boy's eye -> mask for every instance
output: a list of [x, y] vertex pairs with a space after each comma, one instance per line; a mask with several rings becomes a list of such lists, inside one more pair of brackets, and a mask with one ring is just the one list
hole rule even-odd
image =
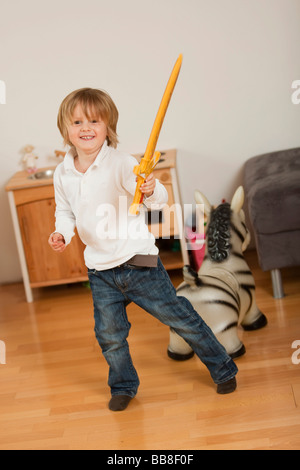
[[[74, 120], [73, 123], [73, 125], [78, 125], [82, 124], [82, 121], [80, 120]], [[95, 124], [96, 124], [100, 121], [97, 119], [92, 119], [91, 118], [90, 123]]]

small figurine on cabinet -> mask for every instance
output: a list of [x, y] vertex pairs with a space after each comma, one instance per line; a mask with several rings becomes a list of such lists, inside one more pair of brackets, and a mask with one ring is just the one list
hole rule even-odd
[[33, 153], [34, 147], [35, 146], [30, 145], [26, 145], [23, 150], [24, 154], [22, 161], [24, 163], [26, 167], [26, 171], [29, 173], [35, 173], [37, 170], [36, 162], [38, 158], [38, 156]]
[[66, 152], [64, 151], [55, 150], [55, 158], [62, 158], [61, 162], [64, 159]]

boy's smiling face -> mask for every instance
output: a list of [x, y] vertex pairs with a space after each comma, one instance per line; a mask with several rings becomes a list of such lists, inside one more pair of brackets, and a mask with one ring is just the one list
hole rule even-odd
[[78, 154], [91, 155], [97, 154], [100, 150], [107, 137], [107, 124], [98, 116], [93, 116], [93, 113], [87, 113], [91, 115], [88, 117], [85, 115], [80, 104], [75, 107], [71, 122], [68, 127], [68, 134], [71, 142], [77, 150]]

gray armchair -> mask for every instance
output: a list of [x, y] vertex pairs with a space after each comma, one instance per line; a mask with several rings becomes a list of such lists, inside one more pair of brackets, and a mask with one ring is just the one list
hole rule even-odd
[[274, 298], [282, 298], [284, 294], [280, 268], [300, 265], [300, 148], [279, 151], [253, 157], [245, 163], [244, 172], [244, 186], [250, 220], [254, 231], [259, 263], [263, 271], [271, 271]]

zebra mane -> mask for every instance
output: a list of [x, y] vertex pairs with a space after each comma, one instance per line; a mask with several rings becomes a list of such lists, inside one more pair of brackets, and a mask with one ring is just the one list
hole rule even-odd
[[217, 208], [212, 210], [209, 224], [207, 230], [206, 236], [207, 242], [208, 253], [211, 260], [217, 262], [221, 262], [228, 258], [230, 251], [231, 247], [230, 240], [230, 230], [231, 208], [229, 203], [222, 203]]

